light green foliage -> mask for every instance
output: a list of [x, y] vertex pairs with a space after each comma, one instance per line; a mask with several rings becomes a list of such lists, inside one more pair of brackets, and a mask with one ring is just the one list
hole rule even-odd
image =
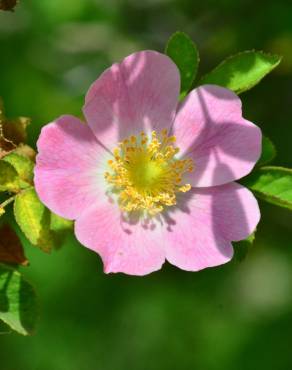
[[0, 162], [0, 192], [5, 191], [16, 192], [19, 188], [18, 174], [12, 165], [2, 160]]
[[258, 83], [281, 62], [281, 57], [276, 55], [272, 55], [257, 51], [246, 51], [230, 57], [225, 60], [207, 75], [203, 76], [200, 82], [200, 85], [205, 84], [214, 84], [228, 88], [239, 94], [250, 89]]
[[72, 228], [72, 222], [64, 219], [50, 212], [40, 201], [33, 187], [23, 191], [19, 194], [16, 197], [14, 205], [14, 212], [16, 221], [27, 238], [31, 243], [46, 252], [50, 252], [53, 248], [57, 249], [61, 246], [66, 235], [66, 231], [73, 229]]
[[34, 163], [27, 157], [19, 154], [15, 152], [12, 152], [4, 157], [2, 160], [3, 161], [10, 164], [15, 170], [16, 171], [19, 178], [19, 185], [20, 189], [25, 188], [26, 188], [32, 185], [33, 181], [33, 173]]
[[33, 179], [33, 170], [34, 164], [29, 158], [14, 152], [12, 152], [0, 160], [0, 191], [18, 192], [22, 189], [24, 189], [32, 185]]
[[53, 213], [51, 213], [50, 228], [53, 231], [57, 232], [69, 230], [72, 230], [73, 224], [73, 222], [69, 220], [67, 220]]
[[262, 142], [262, 153], [260, 158], [258, 162], [257, 161], [257, 166], [260, 166], [265, 165], [271, 162], [276, 156], [276, 149], [274, 145], [270, 139], [264, 136], [263, 135]]
[[42, 204], [37, 196], [35, 190], [32, 188], [28, 188], [30, 189], [25, 190], [16, 196], [14, 206], [14, 210], [15, 218], [18, 224], [25, 235], [32, 244], [37, 246], [48, 253], [53, 247], [53, 240], [52, 236], [50, 232], [50, 213], [48, 209]]
[[32, 287], [22, 276], [19, 272], [5, 265], [0, 264], [0, 319], [8, 325], [14, 330], [21, 334], [26, 335], [32, 334], [35, 328], [37, 317], [37, 305], [35, 293]]
[[170, 38], [167, 44], [165, 53], [174, 61], [178, 68], [180, 72], [181, 80], [181, 96], [184, 96], [189, 91], [196, 76], [198, 68], [199, 62], [199, 54], [196, 46], [193, 42], [189, 37], [189, 36], [182, 32], [175, 32]]
[[286, 208], [292, 210], [292, 170], [290, 169], [279, 167], [267, 166], [261, 168], [254, 172], [243, 180], [242, 181], [243, 184], [251, 189], [259, 198], [264, 200], [275, 205]]

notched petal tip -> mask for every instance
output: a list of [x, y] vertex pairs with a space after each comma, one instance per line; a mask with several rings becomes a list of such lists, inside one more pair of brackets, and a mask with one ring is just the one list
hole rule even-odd
[[110, 151], [116, 143], [131, 135], [136, 135], [143, 131], [160, 130], [171, 126], [175, 116], [180, 87], [180, 77], [178, 69], [168, 56], [152, 51], [141, 51], [128, 56], [119, 63], [114, 64], [104, 72], [91, 86], [86, 96], [83, 111], [86, 118], [95, 135]]
[[194, 162], [195, 166], [195, 171], [188, 177], [188, 181], [195, 187], [205, 187], [221, 185], [237, 180], [245, 176], [252, 170], [260, 156], [261, 150], [261, 132], [260, 128], [242, 117], [241, 101], [236, 94], [225, 88], [213, 85], [204, 85], [192, 91], [180, 107], [178, 111], [173, 130], [174, 134], [177, 138], [177, 143], [182, 149], [182, 155], [190, 156]]

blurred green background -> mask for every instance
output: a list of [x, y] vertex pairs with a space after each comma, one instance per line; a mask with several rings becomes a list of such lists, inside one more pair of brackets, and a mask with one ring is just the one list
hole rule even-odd
[[[143, 278], [120, 275], [105, 276], [98, 256], [79, 245], [72, 237], [63, 248], [49, 256], [28, 245], [26, 251], [32, 266], [22, 269], [37, 290], [41, 304], [41, 315], [35, 336], [25, 338], [16, 334], [0, 335], [0, 370], [7, 370], [211, 370], [288, 370], [292, 369], [292, 213], [261, 203], [263, 221], [259, 225], [256, 243], [243, 262], [234, 261], [224, 266], [195, 273], [184, 272], [166, 264], [162, 270]], [[22, 0], [14, 13], [0, 13], [0, 95], [4, 98], [9, 116], [25, 115], [34, 119], [30, 129], [31, 145], [35, 142], [42, 125], [63, 113], [80, 114], [84, 94], [90, 84], [105, 67], [132, 52], [143, 49], [156, 49], [162, 52], [169, 36], [177, 30], [186, 31], [194, 40], [200, 49], [201, 59], [200, 73], [206, 72], [227, 56], [246, 49], [260, 49], [284, 55], [283, 63], [258, 86], [242, 96], [246, 118], [256, 122], [278, 147], [277, 165], [292, 166], [291, 146], [292, 130], [292, 1], [206, 0], [202, 2], [190, 0]]]

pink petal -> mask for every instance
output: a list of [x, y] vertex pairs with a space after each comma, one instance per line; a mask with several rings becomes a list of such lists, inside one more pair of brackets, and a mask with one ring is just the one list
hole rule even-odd
[[183, 204], [183, 200], [174, 211], [168, 217], [169, 229], [163, 236], [166, 244], [166, 257], [169, 262], [185, 270], [195, 271], [214, 266], [220, 265], [229, 261], [233, 255], [233, 250], [231, 242], [244, 239], [254, 231], [260, 219], [260, 213], [256, 199], [250, 191], [238, 184], [234, 183], [221, 186], [202, 189], [194, 189], [190, 195], [190, 199]]
[[133, 54], [125, 58], [121, 63], [113, 65], [102, 74], [92, 85], [87, 94], [84, 109], [85, 116], [90, 126], [98, 139], [110, 150], [115, 146], [118, 141], [131, 135], [135, 135], [143, 131], [166, 128], [170, 127], [174, 118], [180, 86], [180, 79], [178, 70], [175, 64], [165, 55], [152, 51], [141, 51]]
[[260, 156], [261, 150], [261, 130], [256, 126], [242, 117], [241, 106], [241, 100], [231, 91], [221, 87], [212, 85], [205, 85], [194, 90], [188, 95], [180, 107], [175, 121], [173, 130], [177, 140], [177, 144], [181, 149], [182, 154], [192, 158], [195, 165], [195, 169], [189, 176], [187, 180], [194, 186], [204, 187], [224, 184], [240, 178], [248, 174], [252, 169]]
[[87, 207], [101, 198], [101, 194], [105, 197], [103, 188], [105, 188], [104, 172], [101, 167], [106, 161], [107, 153], [99, 144], [88, 126], [73, 116], [62, 116], [53, 123], [48, 124], [43, 128], [37, 144], [39, 153], [37, 157], [37, 163], [35, 169], [35, 182], [36, 190], [42, 202], [55, 213], [63, 217], [70, 219], [74, 219]]
[[165, 255], [162, 242], [160, 225], [156, 225], [152, 230], [151, 225], [147, 228], [142, 226], [138, 220], [133, 220], [127, 223], [122, 217], [120, 211], [116, 205], [110, 203], [104, 204], [97, 207], [93, 207], [83, 214], [77, 220], [75, 224], [75, 233], [78, 240], [83, 244], [100, 255], [104, 264], [104, 269], [106, 273], [115, 272], [121, 272], [132, 275], [144, 275], [160, 269], [165, 259]]

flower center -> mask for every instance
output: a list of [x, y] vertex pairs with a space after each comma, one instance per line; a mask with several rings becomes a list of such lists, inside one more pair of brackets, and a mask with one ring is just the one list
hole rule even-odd
[[113, 151], [114, 159], [108, 161], [111, 171], [105, 173], [105, 178], [109, 184], [113, 186], [113, 191], [118, 194], [119, 205], [121, 209], [128, 212], [140, 210], [146, 211], [151, 215], [155, 215], [163, 210], [165, 206], [171, 206], [176, 204], [176, 193], [181, 192], [188, 192], [191, 188], [191, 184], [182, 184], [182, 177], [184, 173], [193, 171], [193, 161], [190, 159], [179, 160], [174, 157], [180, 151], [174, 144], [176, 140], [175, 136], [168, 136], [167, 130], [163, 130], [158, 134], [154, 131], [149, 139], [143, 131], [140, 135], [130, 137], [122, 141]]

